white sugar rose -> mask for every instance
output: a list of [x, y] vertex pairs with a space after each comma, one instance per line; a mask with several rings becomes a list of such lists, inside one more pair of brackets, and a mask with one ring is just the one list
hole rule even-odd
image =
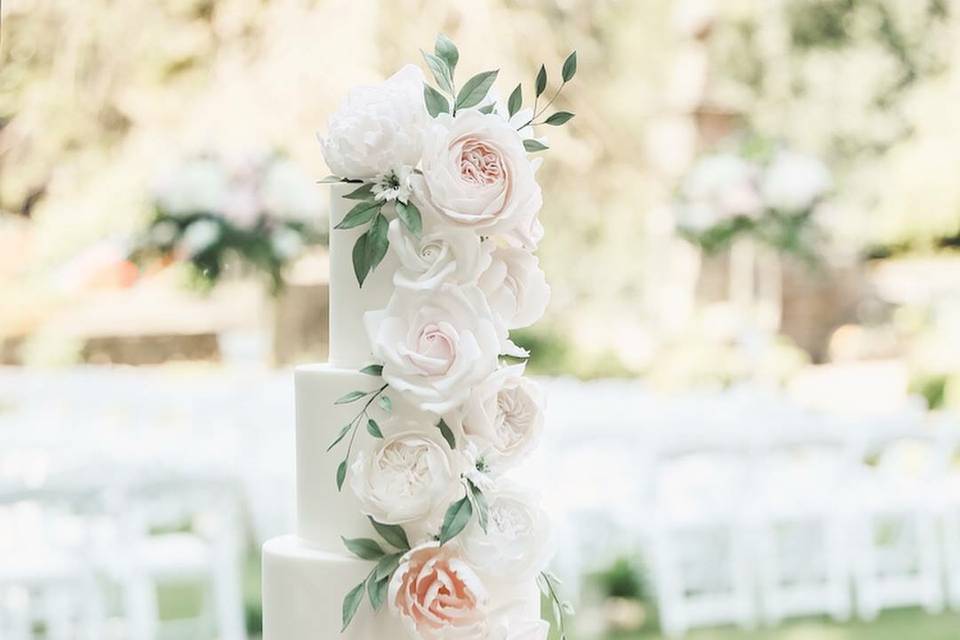
[[462, 466], [456, 453], [443, 441], [432, 433], [424, 432], [420, 424], [401, 425], [402, 431], [382, 439], [366, 439], [364, 448], [358, 452], [349, 470], [349, 478], [351, 489], [358, 499], [364, 513], [385, 524], [399, 524], [416, 523], [420, 529], [439, 526], [439, 521], [447, 507], [455, 498]]
[[508, 329], [524, 328], [533, 324], [543, 316], [550, 298], [550, 290], [536, 256], [525, 250], [513, 247], [501, 247], [492, 252], [492, 262], [479, 279], [479, 286], [487, 297], [491, 308]]
[[420, 409], [443, 414], [463, 403], [473, 388], [495, 371], [502, 344], [489, 308], [481, 292], [475, 287], [460, 287], [447, 284], [434, 290], [422, 291], [400, 288], [395, 291], [386, 309], [368, 312], [364, 319], [375, 358], [383, 364], [382, 379]]
[[524, 364], [500, 368], [475, 387], [463, 410], [461, 421], [462, 430], [469, 437], [477, 438], [487, 445], [484, 454], [488, 463], [495, 467], [509, 467], [520, 460], [535, 447], [540, 438], [544, 424], [542, 394], [537, 384], [523, 376]]
[[390, 583], [388, 590], [388, 604], [392, 613], [400, 618], [409, 638], [413, 640], [487, 640], [489, 631], [486, 608], [489, 597], [486, 589], [478, 576], [457, 554], [456, 544], [439, 547], [435, 542], [414, 549], [404, 555]]
[[390, 223], [389, 235], [390, 245], [399, 257], [400, 267], [395, 274], [394, 283], [399, 287], [424, 290], [436, 288], [445, 283], [461, 285], [476, 284], [479, 277], [490, 265], [491, 259], [489, 252], [484, 249], [478, 236], [470, 230], [452, 228], [442, 229], [427, 233], [418, 238], [404, 231], [397, 219]]
[[831, 186], [831, 177], [828, 169], [817, 157], [790, 151], [780, 151], [775, 155], [773, 160], [766, 170], [761, 186], [764, 200], [768, 207], [790, 212], [802, 212], [810, 209], [816, 202]]
[[424, 182], [431, 202], [444, 220], [460, 227], [472, 229], [483, 235], [516, 235], [525, 244], [537, 239], [534, 232], [536, 216], [542, 204], [542, 194], [534, 175], [537, 164], [529, 159], [518, 133], [500, 116], [465, 109], [453, 117], [442, 113], [425, 133], [422, 165]]
[[424, 76], [418, 67], [408, 64], [380, 85], [353, 88], [330, 119], [327, 134], [320, 139], [323, 155], [331, 172], [341, 178], [370, 179], [404, 165], [414, 166], [420, 161], [423, 128], [430, 122], [423, 100]]
[[550, 531], [548, 515], [537, 505], [533, 496], [516, 488], [505, 486], [485, 492], [488, 504], [488, 517], [487, 532], [483, 531], [475, 519], [468, 526], [461, 538], [464, 558], [482, 575], [494, 578], [510, 577], [511, 581], [531, 578], [544, 568], [550, 553]]

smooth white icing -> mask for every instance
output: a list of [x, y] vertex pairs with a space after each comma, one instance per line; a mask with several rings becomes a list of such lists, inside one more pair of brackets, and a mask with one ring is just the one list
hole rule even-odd
[[353, 267], [352, 252], [356, 240], [370, 225], [364, 225], [350, 230], [342, 230], [334, 228], [358, 201], [342, 198], [359, 185], [351, 184], [332, 184], [330, 196], [330, 222], [329, 256], [330, 264], [329, 281], [330, 364], [348, 369], [357, 369], [371, 362], [371, 351], [363, 324], [363, 316], [366, 311], [385, 308], [394, 289], [393, 278], [399, 263], [395, 253], [390, 250], [380, 264], [367, 278], [361, 288], [358, 284]]
[[[295, 372], [297, 436], [297, 475], [298, 535], [316, 548], [336, 553], [343, 551], [341, 538], [371, 537], [374, 532], [346, 481], [341, 492], [336, 489], [336, 468], [347, 453], [349, 435], [328, 453], [327, 448], [344, 426], [363, 409], [366, 399], [343, 405], [334, 405], [337, 399], [354, 390], [375, 390], [384, 383], [380, 378], [326, 364], [299, 366]], [[392, 404], [391, 415], [398, 418], [411, 417], [414, 410], [388, 389]], [[385, 435], [389, 435], [390, 420], [375, 401], [367, 411], [380, 425]], [[356, 438], [370, 438], [363, 420]]]
[[[366, 600], [347, 629], [341, 636], [341, 604], [347, 592], [366, 577], [375, 563], [314, 549], [295, 536], [285, 536], [269, 540], [263, 547], [262, 589], [263, 593], [263, 640], [309, 640], [341, 638], [345, 640], [400, 640], [402, 635], [398, 621], [385, 610], [374, 612]], [[521, 612], [532, 618], [540, 616], [540, 598], [536, 585], [532, 582], [524, 585], [506, 585], [488, 584], [491, 610], [520, 602]]]

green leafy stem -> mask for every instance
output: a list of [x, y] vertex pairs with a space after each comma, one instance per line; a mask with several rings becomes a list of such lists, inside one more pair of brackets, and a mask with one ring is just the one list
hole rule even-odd
[[[373, 191], [373, 183], [362, 183], [359, 187], [344, 195], [345, 199], [359, 201], [334, 228], [340, 230], [351, 229], [369, 224], [368, 229], [358, 237], [352, 250], [352, 261], [358, 284], [362, 287], [366, 278], [380, 263], [386, 254], [389, 247], [388, 230], [389, 224], [383, 212], [383, 208], [386, 202], [377, 199]], [[412, 201], [406, 203], [396, 200], [394, 206], [397, 216], [406, 229], [418, 238], [422, 231], [422, 217], [420, 211]]]
[[[457, 91], [455, 81], [455, 70], [459, 60], [459, 52], [456, 46], [448, 37], [441, 33], [437, 36], [433, 53], [421, 51], [431, 73], [440, 90], [424, 82], [424, 100], [427, 111], [434, 118], [443, 113], [456, 114], [458, 110], [474, 107], [484, 100], [498, 75], [499, 70], [486, 71], [473, 76]], [[481, 107], [480, 112], [492, 113], [493, 104]]]
[[475, 514], [482, 531], [487, 532], [489, 517], [489, 507], [486, 497], [471, 479], [462, 476], [465, 492], [463, 498], [450, 505], [445, 514], [438, 540], [441, 546], [453, 539], [465, 529]]
[[378, 541], [368, 538], [347, 539], [342, 538], [344, 544], [351, 553], [363, 560], [376, 561], [376, 565], [371, 570], [365, 579], [347, 593], [342, 604], [342, 632], [349, 626], [366, 594], [374, 610], [379, 610], [385, 602], [390, 582], [403, 556], [410, 550], [411, 546], [402, 526], [383, 524], [368, 516], [372, 525], [385, 543], [397, 551], [386, 550]]
[[[377, 389], [370, 391], [354, 390], [342, 396], [334, 402], [335, 406], [353, 403], [366, 398], [363, 408], [345, 425], [341, 429], [336, 437], [328, 447], [328, 453], [350, 434], [346, 455], [337, 468], [336, 480], [338, 491], [342, 489], [346, 476], [348, 466], [354, 444], [361, 424], [365, 424], [367, 432], [372, 436], [380, 439], [384, 437], [380, 427], [376, 420], [370, 416], [368, 412], [373, 402], [379, 400], [379, 406], [387, 413], [392, 412], [392, 402], [389, 396], [383, 395], [389, 385], [385, 383]], [[371, 365], [360, 370], [364, 374], [375, 376], [380, 376], [382, 372], [382, 365]]]
[[545, 571], [537, 575], [537, 583], [541, 593], [550, 600], [553, 609], [554, 617], [557, 622], [560, 640], [567, 640], [565, 620], [566, 615], [574, 615], [574, 611], [570, 602], [562, 600], [559, 594], [559, 588], [560, 583], [559, 579], [549, 572]]

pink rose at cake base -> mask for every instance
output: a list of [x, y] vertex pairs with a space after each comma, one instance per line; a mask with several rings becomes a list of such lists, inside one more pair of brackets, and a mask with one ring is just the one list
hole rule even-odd
[[559, 582], [546, 570], [551, 557], [552, 527], [536, 496], [509, 477], [537, 445], [544, 429], [543, 392], [525, 374], [526, 351], [512, 342], [510, 332], [537, 323], [549, 303], [550, 289], [535, 253], [544, 231], [538, 216], [545, 200], [535, 176], [548, 140], [534, 136], [541, 126], [562, 126], [574, 114], [550, 109], [576, 72], [576, 53], [569, 54], [560, 71], [561, 82], [550, 93], [544, 64], [528, 87], [518, 83], [504, 106], [489, 97], [499, 71], [487, 71], [460, 81], [456, 72], [461, 52], [441, 34], [432, 53], [422, 54], [433, 81], [409, 64], [380, 84], [352, 89], [319, 137], [331, 184], [330, 364], [301, 367], [296, 372], [297, 402], [298, 532], [266, 543], [263, 562], [264, 639], [271, 640], [342, 637], [351, 640], [547, 640], [551, 625], [540, 618], [541, 596], [552, 604], [559, 637], [566, 639], [565, 620], [573, 609], [561, 598]]

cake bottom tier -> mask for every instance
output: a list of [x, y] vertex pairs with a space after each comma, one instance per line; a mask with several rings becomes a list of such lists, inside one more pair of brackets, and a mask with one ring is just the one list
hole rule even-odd
[[269, 540], [263, 547], [262, 584], [263, 614], [263, 640], [312, 640], [341, 638], [345, 640], [382, 640], [402, 637], [395, 621], [385, 610], [374, 612], [366, 600], [347, 630], [340, 635], [342, 615], [341, 609], [343, 598], [350, 589], [364, 580], [371, 567], [370, 562], [315, 550], [305, 545], [298, 537], [290, 535]]
[[[399, 621], [383, 609], [376, 613], [365, 600], [346, 632], [340, 634], [343, 598], [350, 589], [364, 580], [371, 567], [371, 562], [316, 550], [308, 546], [297, 536], [289, 535], [270, 540], [264, 545], [262, 560], [263, 640], [316, 640], [320, 639], [365, 640], [401, 640], [404, 636]], [[521, 602], [526, 616], [537, 617], [539, 613], [539, 594], [535, 584], [491, 586], [492, 605], [501, 602]]]

